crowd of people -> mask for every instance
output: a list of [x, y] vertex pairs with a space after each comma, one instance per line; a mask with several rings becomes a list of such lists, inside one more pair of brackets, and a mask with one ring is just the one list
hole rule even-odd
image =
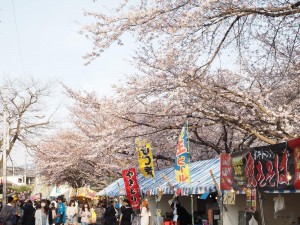
[[0, 216], [0, 222], [3, 225], [77, 225], [150, 225], [150, 220], [151, 214], [149, 209], [147, 200], [143, 200], [141, 209], [138, 213], [133, 211], [128, 200], [124, 199], [121, 207], [119, 203], [112, 200], [106, 203], [100, 201], [95, 205], [84, 202], [83, 203], [73, 200], [68, 203], [61, 197], [60, 197], [53, 201], [45, 200], [31, 202], [31, 200], [21, 201], [14, 201], [13, 197], [8, 197], [6, 205], [1, 209]]

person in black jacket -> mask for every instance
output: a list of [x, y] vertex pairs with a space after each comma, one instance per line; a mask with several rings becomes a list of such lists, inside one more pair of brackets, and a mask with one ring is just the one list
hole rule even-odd
[[121, 212], [120, 225], [131, 225], [132, 223], [132, 217], [133, 211], [130, 205], [130, 203], [126, 198], [123, 202], [124, 204], [121, 208], [120, 210]]
[[[190, 215], [185, 208], [180, 205], [180, 203], [178, 203], [176, 204], [178, 219], [179, 222], [180, 220], [180, 225], [187, 225], [192, 223], [192, 220]], [[174, 208], [174, 203], [171, 206], [173, 210]]]
[[24, 211], [22, 223], [24, 225], [34, 225], [35, 223], [35, 210], [32, 204], [32, 201], [30, 200], [28, 200], [24, 208]]
[[111, 201], [105, 211], [104, 216], [105, 221], [105, 225], [115, 225], [117, 224], [116, 211], [113, 204], [113, 201]]
[[57, 216], [56, 213], [56, 209], [55, 204], [53, 201], [50, 205], [49, 216], [49, 225], [51, 225], [55, 224], [56, 216]]
[[1, 211], [0, 216], [1, 221], [3, 225], [13, 225], [13, 206], [12, 208], [13, 199], [12, 197], [8, 197], [7, 201], [7, 205], [4, 206]]

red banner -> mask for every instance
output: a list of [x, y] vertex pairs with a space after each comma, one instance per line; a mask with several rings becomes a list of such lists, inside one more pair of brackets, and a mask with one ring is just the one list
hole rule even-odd
[[231, 190], [232, 186], [232, 166], [231, 158], [230, 154], [226, 154], [224, 153], [220, 155], [220, 186], [221, 190]]
[[294, 156], [294, 188], [296, 189], [300, 189], [300, 138], [296, 139], [295, 139], [288, 142], [289, 147], [293, 150]]
[[124, 181], [126, 191], [128, 200], [130, 201], [131, 206], [133, 210], [140, 209], [140, 202], [139, 189], [137, 180], [136, 176], [136, 172], [135, 168], [130, 168], [130, 169], [122, 171], [122, 174]]

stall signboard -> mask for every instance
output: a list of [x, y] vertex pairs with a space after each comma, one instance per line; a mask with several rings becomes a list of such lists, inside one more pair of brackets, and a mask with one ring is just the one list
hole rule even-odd
[[300, 189], [300, 138], [287, 142], [266, 146], [252, 148], [248, 150], [238, 152], [230, 154], [231, 160], [231, 166], [232, 170], [226, 167], [229, 160], [229, 156], [221, 157], [221, 190], [229, 190], [232, 188], [242, 190], [245, 188], [255, 188], [259, 190], [289, 190]]
[[137, 175], [136, 172], [135, 168], [129, 168], [131, 169], [124, 170], [123, 169], [122, 174], [125, 186], [127, 197], [130, 203], [133, 210], [140, 209], [140, 201], [139, 188], [136, 175]]
[[220, 155], [220, 172], [221, 176], [220, 185], [221, 190], [230, 190], [232, 186], [232, 168], [231, 155], [229, 154], [224, 153]]
[[176, 154], [175, 162], [174, 167], [175, 171], [176, 179], [178, 182], [185, 182], [190, 183], [190, 174], [189, 165], [190, 161], [189, 154], [188, 142], [187, 125], [185, 125], [182, 129], [178, 140], [178, 144]]
[[154, 178], [154, 165], [152, 149], [151, 145], [149, 142], [141, 141], [138, 139], [136, 139], [136, 146], [138, 157], [139, 166], [142, 174], [146, 177]]
[[235, 205], [236, 193], [237, 192], [225, 192], [225, 193], [223, 197], [223, 204], [226, 205]]

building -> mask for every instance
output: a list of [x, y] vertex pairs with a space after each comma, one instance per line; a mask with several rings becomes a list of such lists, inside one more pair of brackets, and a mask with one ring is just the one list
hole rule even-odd
[[[22, 167], [7, 167], [7, 186], [15, 186], [30, 185], [34, 184], [35, 180], [35, 170], [33, 166], [28, 166], [26, 170]], [[1, 177], [0, 178], [0, 183], [2, 186], [3, 180], [3, 176], [2, 167], [0, 170]]]

